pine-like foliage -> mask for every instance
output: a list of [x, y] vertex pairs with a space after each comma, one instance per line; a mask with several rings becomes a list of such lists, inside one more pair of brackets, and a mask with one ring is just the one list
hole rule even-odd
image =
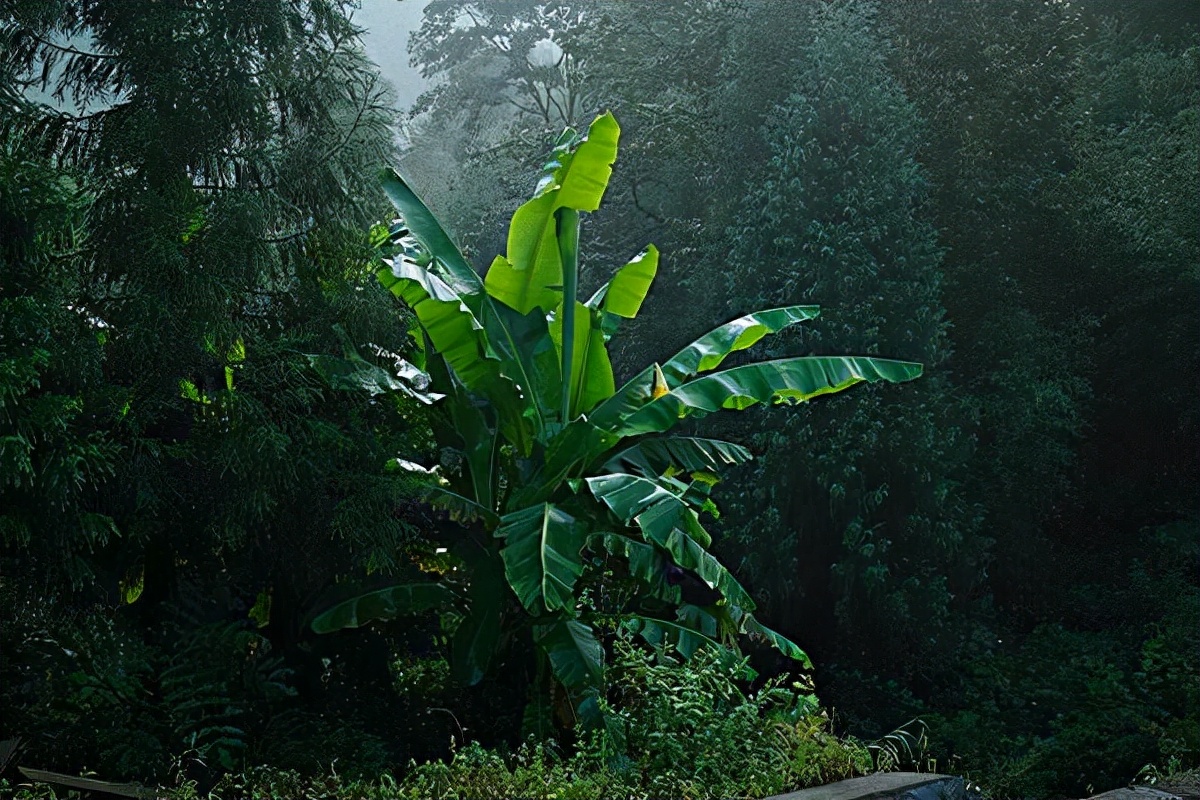
[[[231, 766], [253, 752], [267, 729], [260, 702], [307, 702], [316, 714], [323, 701], [322, 663], [350, 680], [341, 652], [304, 642], [305, 614], [318, 593], [340, 577], [411, 568], [404, 551], [420, 538], [402, 508], [411, 495], [402, 480], [382, 477], [383, 461], [422, 446], [421, 417], [408, 406], [375, 404], [364, 409], [329, 389], [310, 368], [308, 354], [343, 352], [339, 328], [363, 352], [404, 350], [406, 323], [375, 282], [367, 228], [385, 209], [374, 176], [393, 154], [389, 92], [363, 53], [349, 3], [320, 0], [136, 4], [101, 2], [9, 2], [0, 7], [0, 71], [22, 95], [0, 98], [0, 225], [4, 230], [0, 264], [0, 517], [4, 583], [3, 702], [44, 765], [110, 767], [112, 775], [149, 776], [189, 746], [208, 748], [212, 764]], [[105, 748], [106, 704], [44, 694], [31, 678], [40, 672], [61, 690], [75, 673], [105, 681], [127, 674], [155, 723], [142, 726], [150, 742], [118, 757]], [[293, 701], [265, 689], [213, 682], [224, 658], [238, 664], [266, 651], [306, 670], [269, 679], [304, 690]], [[136, 641], [118, 667], [96, 636], [40, 671], [39, 641], [111, 624]], [[57, 705], [62, 748], [40, 736], [48, 705]], [[40, 605], [58, 606], [42, 625], [20, 617]], [[386, 714], [387, 703], [375, 697], [369, 713]], [[381, 424], [399, 412], [412, 424]], [[340, 719], [351, 725], [359, 711], [348, 707]], [[179, 656], [194, 649], [212, 660]]]

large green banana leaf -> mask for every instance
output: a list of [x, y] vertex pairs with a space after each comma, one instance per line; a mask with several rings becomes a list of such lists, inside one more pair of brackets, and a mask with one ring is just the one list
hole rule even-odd
[[[704, 547], [711, 545], [711, 537], [703, 528], [695, 511], [678, 496], [651, 479], [620, 473], [615, 473], [587, 478], [586, 482], [595, 497], [609, 507], [624, 524], [631, 524], [636, 520], [649, 541], [659, 542], [672, 529], [679, 528], [684, 530]], [[647, 520], [654, 520], [656, 528], [652, 535], [645, 531], [644, 525]]]
[[705, 548], [711, 543], [711, 539], [700, 523], [694, 510], [679, 498], [648, 479], [626, 474], [613, 474], [589, 478], [585, 481], [593, 495], [611, 509], [621, 521], [628, 525], [636, 524], [645, 538], [669, 554], [675, 564], [694, 573], [711, 588], [717, 589], [729, 602], [747, 610], [754, 610], [754, 601], [728, 570]]
[[589, 308], [627, 319], [632, 319], [636, 317], [647, 295], [656, 275], [659, 262], [659, 252], [653, 244], [649, 246], [617, 271], [613, 278], [594, 294], [587, 304]]
[[574, 585], [583, 569], [581, 551], [586, 539], [586, 527], [562, 509], [546, 503], [503, 516], [494, 536], [506, 541], [501, 553], [508, 582], [525, 608], [534, 614], [550, 611], [574, 609]]
[[585, 418], [577, 418], [553, 435], [546, 449], [542, 463], [530, 478], [514, 489], [507, 503], [508, 510], [515, 510], [547, 500], [570, 479], [582, 477], [584, 466], [619, 443], [618, 437], [593, 425]]
[[819, 306], [790, 306], [751, 313], [720, 326], [687, 346], [661, 366], [669, 388], [678, 386], [697, 374], [715, 369], [732, 353], [747, 349], [769, 335], [801, 322], [816, 318], [819, 314]]
[[411, 307], [432, 343], [461, 381], [474, 392], [489, 393], [499, 376], [499, 364], [484, 330], [484, 326], [455, 289], [427, 269], [404, 257], [396, 256], [376, 273], [381, 284]]
[[576, 689], [599, 683], [603, 670], [603, 648], [590, 626], [578, 620], [561, 618], [547, 624], [535, 625], [533, 629], [534, 640], [547, 654], [554, 674], [567, 688]]
[[602, 472], [635, 472], [649, 478], [660, 476], [672, 468], [688, 472], [702, 472], [715, 473], [724, 467], [747, 462], [754, 458], [749, 450], [739, 445], [724, 441], [697, 437], [669, 437], [643, 440], [617, 453], [606, 460], [601, 468]]
[[551, 336], [545, 315], [539, 310], [522, 315], [503, 304], [489, 302], [484, 323], [490, 340], [501, 359], [501, 372], [518, 386], [522, 395], [531, 401], [523, 404], [525, 415], [535, 418], [537, 438], [544, 439], [547, 421], [556, 417], [561, 387], [561, 377], [559, 355]]
[[624, 535], [608, 532], [592, 534], [589, 540], [611, 555], [623, 558], [628, 566], [630, 574], [644, 583], [655, 597], [670, 603], [677, 604], [681, 601], [681, 588], [677, 585], [672, 585], [667, 579], [667, 562], [663, 552], [654, 546], [645, 542], [640, 542]]
[[839, 392], [858, 383], [879, 381], [902, 382], [918, 378], [922, 372], [921, 364], [862, 357], [824, 357], [810, 356], [755, 363], [736, 367], [692, 380], [647, 403], [624, 419], [615, 432], [620, 436], [665, 432], [687, 416], [727, 410], [741, 410], [761, 402], [800, 403], [821, 395]]
[[389, 169], [382, 172], [381, 179], [385, 193], [398, 211], [409, 232], [443, 269], [443, 277], [450, 286], [477, 315], [480, 311], [484, 292], [483, 281], [472, 268], [430, 211], [411, 189], [399, 174]]
[[668, 389], [681, 383], [689, 376], [717, 366], [731, 353], [750, 347], [766, 336], [818, 315], [820, 309], [815, 306], [790, 306], [748, 314], [725, 324], [694, 341], [671, 358], [664, 367], [650, 366], [630, 380], [589, 414], [593, 423], [601, 427], [615, 429], [620, 421], [653, 399], [656, 372], [666, 379]]
[[317, 616], [311, 623], [312, 630], [317, 633], [329, 633], [348, 628], [356, 628], [373, 621], [384, 621], [449, 605], [454, 601], [455, 595], [444, 585], [431, 583], [407, 583], [376, 590], [339, 603]]
[[632, 616], [623, 622], [623, 626], [632, 633], [639, 635], [653, 647], [660, 648], [668, 645], [674, 648], [685, 660], [690, 660], [701, 648], [708, 648], [721, 655], [723, 662], [729, 665], [735, 664], [737, 660], [735, 652], [705, 633], [690, 627], [674, 622], [643, 616]]
[[465, 541], [453, 550], [468, 567], [470, 578], [467, 614], [458, 625], [451, 642], [451, 675], [460, 683], [468, 686], [477, 684], [482, 679], [499, 644], [506, 587], [503, 562], [493, 551], [470, 541]]
[[590, 212], [598, 208], [608, 183], [616, 156], [620, 129], [610, 113], [596, 118], [583, 140], [565, 140], [555, 151], [556, 159], [547, 165], [549, 172], [533, 198], [517, 209], [510, 223], [506, 258], [497, 258], [489, 269], [485, 280], [487, 291], [492, 297], [523, 314], [539, 308], [548, 313], [560, 305], [563, 276], [553, 214], [559, 207]]

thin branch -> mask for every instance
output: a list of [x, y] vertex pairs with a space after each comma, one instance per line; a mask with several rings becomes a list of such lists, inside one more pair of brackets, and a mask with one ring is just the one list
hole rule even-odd
[[31, 30], [26, 29], [25, 34], [42, 46], [72, 55], [92, 58], [100, 60], [111, 60], [117, 57], [111, 54], [102, 54], [83, 51], [69, 46], [57, 44], [41, 37], [36, 34]]

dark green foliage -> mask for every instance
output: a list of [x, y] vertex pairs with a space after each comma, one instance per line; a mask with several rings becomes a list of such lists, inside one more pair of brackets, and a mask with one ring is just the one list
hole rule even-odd
[[1195, 765], [1200, 759], [1200, 721], [1197, 691], [1200, 681], [1195, 655], [1200, 649], [1200, 594], [1191, 577], [1200, 544], [1196, 522], [1183, 522], [1141, 532], [1144, 559], [1136, 562], [1119, 586], [1092, 585], [1078, 587], [1079, 601], [1088, 603], [1094, 618], [1089, 625], [1047, 624], [998, 643], [994, 651], [969, 660], [953, 706], [927, 716], [940, 747], [961, 757], [968, 768], [988, 774], [993, 791], [1002, 796], [1043, 796], [1053, 793], [1082, 794], [1092, 787], [1121, 785], [1147, 764], [1173, 762], [1178, 766]]
[[[742, 201], [743, 214], [727, 232], [731, 252], [727, 274], [731, 301], [776, 304], [821, 301], [823, 318], [777, 347], [788, 354], [823, 353], [832, 342], [849, 341], [862, 350], [929, 363], [932, 379], [899, 398], [873, 391], [861, 407], [833, 402], [798, 413], [779, 411], [757, 443], [764, 453], [755, 471], [754, 491], [734, 507], [727, 534], [778, 618], [804, 621], [808, 639], [830, 662], [853, 650], [856, 665], [898, 676], [922, 659], [960, 647], [965, 632], [954, 628], [952, 613], [961, 612], [979, 583], [980, 515], [957, 485], [972, 448], [951, 398], [952, 384], [941, 370], [950, 353], [941, 301], [940, 250], [933, 227], [926, 220], [926, 183], [914, 156], [921, 132], [915, 111], [886, 71], [884, 45], [869, 29], [871, 19], [859, 9], [841, 5], [816, 12], [803, 48], [796, 51], [789, 97], [777, 107], [765, 132], [772, 158]], [[908, 621], [924, 620], [919, 633]]]
[[[3, 609], [4, 734], [21, 735], [31, 762], [67, 770], [87, 765], [113, 777], [164, 775], [172, 759], [190, 751], [197, 769], [225, 770], [309, 740], [302, 766], [356, 752], [363, 724], [401, 717], [403, 702], [387, 690], [387, 646], [375, 646], [383, 700], [353, 699], [349, 685], [372, 686], [364, 644], [325, 649], [308, 641], [306, 617], [316, 596], [343, 576], [410, 570], [407, 553], [420, 544], [408, 481], [380, 473], [385, 459], [424, 447], [425, 434], [412, 400], [361, 407], [328, 390], [307, 355], [342, 353], [339, 325], [351, 341], [387, 353], [405, 349], [404, 320], [375, 283], [368, 227], [386, 203], [368, 178], [390, 154], [388, 93], [362, 51], [342, 3], [298, 2], [146, 5], [54, 2], [6, 4], [0, 17], [0, 71], [56, 97], [56, 106], [21, 103], [0, 109], [3, 126], [0, 279], [0, 430]], [[385, 763], [380, 746], [342, 764], [374, 771]], [[410, 752], [395, 736], [391, 759]], [[340, 705], [337, 724], [321, 717]]]

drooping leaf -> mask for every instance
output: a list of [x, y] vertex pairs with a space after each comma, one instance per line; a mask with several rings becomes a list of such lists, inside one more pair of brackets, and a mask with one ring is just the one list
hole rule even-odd
[[765, 336], [819, 315], [819, 308], [815, 306], [790, 306], [745, 315], [715, 329], [681, 350], [662, 367], [656, 364], [649, 366], [615, 391], [613, 395], [592, 411], [591, 419], [597, 426], [614, 430], [621, 420], [699, 371], [715, 368], [731, 353], [752, 346]]
[[495, 512], [475, 501], [440, 485], [435, 484], [423, 487], [421, 496], [432, 506], [449, 512], [451, 519], [461, 523], [482, 522], [486, 529], [490, 530], [499, 525], [500, 518]]
[[761, 311], [745, 315], [722, 325], [690, 344], [661, 366], [670, 388], [677, 387], [696, 374], [714, 369], [720, 365], [729, 354], [749, 348], [765, 337], [798, 323], [815, 318], [819, 315], [819, 306], [791, 306]]
[[311, 624], [312, 630], [318, 634], [328, 633], [348, 628], [356, 628], [373, 621], [389, 620], [449, 605], [455, 599], [453, 593], [444, 585], [432, 583], [406, 583], [366, 593], [339, 603], [317, 616]]
[[[595, 497], [609, 507], [623, 523], [629, 525], [636, 522], [648, 540], [661, 546], [672, 529], [681, 528], [707, 548], [711, 543], [711, 538], [701, 525], [695, 511], [680, 498], [650, 479], [627, 474], [616, 473], [587, 478], [586, 483]], [[648, 524], [653, 530], [647, 531]]]
[[741, 617], [740, 632], [753, 638], [760, 637], [784, 655], [798, 661], [806, 668], [812, 669], [812, 664], [808, 656], [798, 645], [775, 631], [763, 625], [752, 614], [746, 613]]
[[[717, 620], [719, 625], [726, 629], [746, 636], [753, 641], [765, 642], [787, 657], [797, 660], [806, 668], [812, 668], [811, 661], [801, 648], [789, 639], [759, 622], [748, 610], [733, 604], [711, 607], [702, 611]], [[684, 615], [685, 609], [681, 607], [680, 614]]]
[[399, 174], [389, 169], [382, 172], [381, 179], [384, 192], [400, 214], [408, 231], [442, 268], [443, 278], [474, 312], [478, 313], [484, 290], [483, 282], [451, 240], [432, 213], [411, 189]]
[[474, 391], [487, 394], [499, 377], [498, 361], [484, 332], [484, 326], [455, 289], [425, 268], [405, 258], [395, 257], [376, 273], [382, 285], [412, 308], [434, 347], [464, 384]]
[[583, 568], [581, 553], [586, 534], [584, 526], [564, 511], [547, 502], [502, 517], [495, 536], [506, 541], [501, 553], [508, 583], [526, 609], [535, 614], [541, 613], [543, 609], [552, 611], [574, 608], [574, 586]]
[[534, 642], [546, 652], [555, 676], [569, 689], [578, 689], [599, 683], [603, 670], [603, 648], [590, 626], [578, 620], [570, 619], [559, 619], [551, 623], [534, 626]]
[[624, 535], [607, 532], [593, 534], [592, 540], [611, 555], [622, 558], [626, 562], [631, 575], [646, 584], [654, 596], [664, 601], [677, 604], [682, 599], [680, 586], [671, 584], [667, 579], [667, 560], [661, 550], [645, 542], [641, 542]]
[[686, 660], [690, 660], [700, 648], [711, 648], [716, 652], [732, 654], [724, 645], [702, 632], [678, 623], [644, 616], [632, 616], [623, 623], [626, 629], [640, 636], [653, 647], [660, 648], [670, 645]]
[[761, 402], [800, 403], [822, 395], [839, 392], [858, 383], [879, 381], [898, 382], [913, 380], [922, 374], [922, 366], [915, 363], [863, 357], [825, 357], [811, 356], [761, 362], [736, 367], [692, 380], [647, 403], [620, 422], [615, 432], [622, 436], [666, 432], [686, 416], [729, 410], [741, 410]]
[[748, 610], [753, 610], [755, 604], [747, 592], [726, 568], [706, 548], [712, 541], [700, 523], [694, 510], [678, 497], [650, 480], [626, 474], [611, 474], [585, 479], [595, 497], [606, 505], [626, 524], [636, 524], [645, 538], [665, 551], [678, 566], [693, 572], [708, 586], [720, 592], [728, 601]]
[[608, 459], [600, 469], [605, 472], [634, 472], [647, 477], [655, 477], [663, 474], [670, 468], [691, 472], [699, 471], [717, 473], [723, 467], [747, 462], [754, 458], [749, 450], [739, 445], [724, 441], [697, 437], [670, 437], [643, 440], [617, 453]]
[[460, 556], [469, 569], [470, 585], [468, 596], [468, 613], [461, 621], [451, 640], [451, 674], [459, 683], [469, 686], [477, 684], [485, 674], [499, 643], [505, 592], [506, 588], [502, 562], [494, 553], [473, 543], [467, 542], [454, 550], [455, 554]]

